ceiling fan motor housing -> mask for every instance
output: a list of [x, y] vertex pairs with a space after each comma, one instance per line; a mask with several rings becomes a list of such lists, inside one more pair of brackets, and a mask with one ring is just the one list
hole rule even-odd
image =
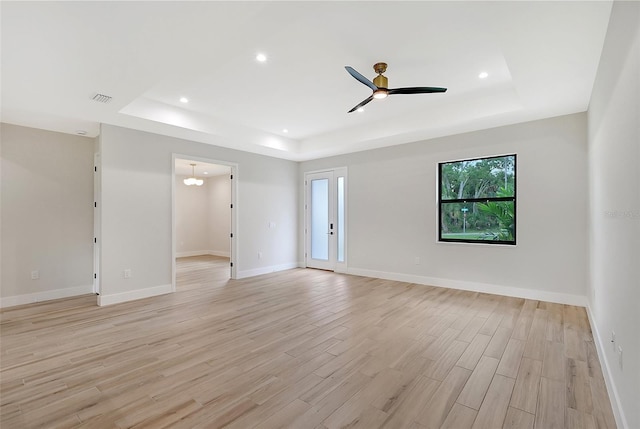
[[381, 74], [374, 78], [373, 82], [377, 87], [382, 88], [388, 88], [388, 79], [384, 76]]
[[373, 67], [375, 72], [378, 73], [378, 76], [374, 78], [373, 82], [377, 87], [382, 88], [388, 88], [388, 79], [384, 76], [381, 74], [385, 72], [387, 68], [387, 64], [383, 62], [378, 62], [380, 63], [376, 63]]

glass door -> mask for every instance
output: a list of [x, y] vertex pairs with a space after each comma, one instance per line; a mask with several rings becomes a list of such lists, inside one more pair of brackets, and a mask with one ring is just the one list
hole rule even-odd
[[306, 198], [305, 206], [306, 214], [305, 232], [306, 246], [305, 258], [307, 267], [336, 271], [337, 265], [345, 265], [346, 232], [345, 223], [345, 178], [344, 169], [305, 174]]

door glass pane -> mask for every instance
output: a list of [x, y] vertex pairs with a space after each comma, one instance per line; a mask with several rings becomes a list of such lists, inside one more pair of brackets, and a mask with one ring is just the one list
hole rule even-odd
[[311, 181], [311, 258], [328, 261], [329, 257], [329, 179], [317, 179]]
[[344, 262], [344, 243], [345, 239], [344, 234], [345, 228], [344, 217], [345, 219], [344, 198], [344, 177], [338, 177], [337, 180], [337, 262]]

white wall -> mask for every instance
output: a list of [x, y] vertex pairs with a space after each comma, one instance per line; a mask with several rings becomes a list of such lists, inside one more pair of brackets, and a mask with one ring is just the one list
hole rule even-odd
[[183, 181], [187, 176], [176, 176], [175, 193], [176, 253], [178, 257], [183, 256], [189, 256], [207, 254], [210, 245], [209, 234], [209, 183], [205, 178], [202, 186], [185, 186]]
[[231, 214], [230, 204], [231, 202], [231, 185], [229, 175], [221, 175], [204, 179], [207, 185], [208, 195], [208, 220], [209, 222], [208, 227], [209, 253], [220, 256], [229, 256], [230, 248]]
[[[93, 268], [93, 167], [94, 139], [6, 124], [1, 124], [1, 236], [2, 258], [0, 297], [0, 306], [10, 306], [92, 292]], [[32, 270], [39, 270], [39, 279], [31, 280]]]
[[[297, 163], [214, 146], [107, 125], [103, 125], [101, 131], [102, 178], [102, 252], [101, 256], [102, 292], [99, 302], [105, 304], [168, 292], [171, 284], [172, 221], [171, 217], [172, 155], [177, 154], [237, 163], [237, 196], [238, 236], [234, 239], [238, 250], [238, 260], [234, 261], [239, 278], [296, 266], [297, 208]], [[122, 272], [131, 268], [132, 277], [124, 280]], [[269, 222], [276, 222], [276, 228], [269, 228]], [[257, 252], [263, 252], [264, 257], [259, 261]]]
[[[331, 167], [348, 166], [348, 272], [423, 283], [585, 305], [587, 274], [587, 155], [586, 114], [583, 113], [358, 153], [301, 163], [299, 193], [303, 193], [302, 176], [305, 172]], [[504, 246], [437, 242], [436, 172], [438, 162], [517, 152], [517, 246]], [[303, 213], [298, 212], [303, 225]], [[417, 266], [414, 258], [421, 258]]]
[[[591, 260], [589, 300], [590, 317], [604, 367], [619, 426], [629, 428], [640, 428], [640, 172], [640, 2], [614, 2], [599, 68], [588, 112], [590, 220]], [[623, 346], [623, 363], [620, 367], [615, 346]], [[616, 345], [610, 343], [612, 330], [616, 332]]]
[[228, 175], [203, 178], [203, 186], [185, 186], [183, 181], [187, 176], [176, 176], [175, 195], [176, 237], [176, 252], [178, 257], [210, 254], [221, 256], [230, 256], [229, 241], [231, 218], [231, 183]]

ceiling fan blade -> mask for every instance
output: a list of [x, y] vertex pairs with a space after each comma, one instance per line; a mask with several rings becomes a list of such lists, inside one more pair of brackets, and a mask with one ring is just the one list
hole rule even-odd
[[345, 66], [345, 68], [353, 77], [373, 90], [377, 90], [379, 88], [369, 80], [364, 76], [350, 66]]
[[389, 95], [396, 94], [408, 94], [431, 93], [437, 93], [446, 92], [448, 88], [432, 87], [408, 87], [402, 88], [389, 89], [388, 92]]
[[354, 107], [350, 110], [349, 109], [348, 113], [351, 113], [362, 107], [367, 104], [373, 100], [373, 95], [370, 96]]

